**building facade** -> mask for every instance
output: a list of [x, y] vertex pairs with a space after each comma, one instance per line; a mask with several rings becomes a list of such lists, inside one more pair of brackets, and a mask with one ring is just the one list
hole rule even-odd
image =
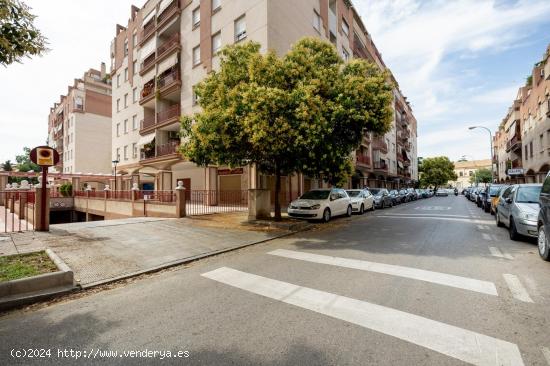
[[[196, 113], [199, 109], [193, 89], [210, 71], [219, 68], [219, 57], [215, 54], [225, 45], [251, 40], [261, 44], [261, 51], [273, 50], [279, 55], [284, 55], [297, 40], [306, 36], [318, 37], [332, 42], [345, 62], [355, 56], [375, 62], [383, 70], [387, 69], [381, 56], [356, 11], [348, 0], [305, 0], [301, 1], [281, 0], [276, 1], [262, 0], [253, 2], [245, 0], [148, 0], [141, 9], [133, 6], [127, 26], [116, 25], [116, 36], [111, 43], [111, 73], [113, 81], [112, 158], [120, 161], [121, 187], [129, 188], [134, 182], [147, 189], [170, 190], [180, 181], [190, 189], [240, 190], [257, 187], [273, 188], [274, 177], [261, 176], [251, 166], [232, 169], [225, 167], [200, 167], [183, 159], [179, 153], [179, 115]], [[394, 119], [391, 131], [383, 136], [366, 135], [355, 155], [356, 167], [350, 186], [395, 183], [406, 184], [418, 179], [417, 154], [417, 125], [410, 104], [402, 94], [395, 79], [391, 76], [394, 86]], [[282, 179], [283, 193], [289, 199], [308, 189], [321, 186], [327, 183], [297, 174]]]
[[493, 159], [497, 167], [496, 173], [500, 182], [513, 181], [532, 183], [537, 182], [542, 182], [550, 168], [550, 44], [541, 61], [535, 64], [532, 72], [525, 85], [519, 88], [516, 98], [502, 122], [494, 138], [494, 154]]
[[82, 78], [74, 80], [73, 85], [68, 87], [67, 94], [60, 96], [60, 100], [51, 107], [48, 118], [48, 145], [56, 149], [60, 155], [60, 163], [51, 169], [55, 172], [64, 173], [110, 173], [111, 169], [111, 81], [103, 62], [100, 70], [91, 69], [84, 73]]
[[457, 176], [457, 180], [449, 183], [454, 187], [461, 189], [474, 185], [470, 180], [472, 178], [475, 183], [476, 176], [476, 172], [481, 169], [486, 169], [490, 171], [492, 168], [492, 164], [490, 159], [481, 160], [463, 161], [454, 162], [454, 171]]

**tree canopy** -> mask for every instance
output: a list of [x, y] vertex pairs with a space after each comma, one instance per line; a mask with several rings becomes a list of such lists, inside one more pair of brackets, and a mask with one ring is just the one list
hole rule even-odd
[[454, 164], [447, 157], [441, 156], [440, 157], [426, 158], [423, 159], [422, 164], [419, 168], [421, 186], [425, 187], [432, 186], [436, 189], [441, 186], [446, 185], [449, 181], [453, 181], [457, 179], [457, 175], [454, 171]]
[[472, 175], [469, 180], [470, 183], [491, 183], [492, 181], [492, 175], [491, 170], [490, 170], [486, 168], [482, 168], [475, 171], [475, 175]]
[[15, 62], [20, 62], [26, 56], [28, 57], [42, 54], [47, 51], [46, 45], [47, 43], [46, 39], [38, 29], [34, 26], [35, 15], [31, 14], [30, 9], [27, 5], [18, 0], [0, 0], [0, 64], [6, 66]]
[[30, 160], [30, 153], [31, 149], [27, 147], [23, 148], [24, 153], [16, 156], [16, 162], [17, 162], [16, 166], [19, 172], [28, 172], [30, 171], [39, 172], [41, 171], [41, 167], [34, 163]]
[[281, 176], [297, 172], [301, 172], [312, 177], [321, 177], [334, 185], [346, 181], [352, 170], [350, 155], [359, 145], [366, 130], [381, 134], [389, 130], [392, 116], [391, 104], [392, 100], [391, 87], [386, 80], [387, 75], [379, 70], [376, 66], [363, 60], [354, 60], [344, 65], [332, 44], [313, 38], [304, 38], [296, 43], [286, 55], [279, 57], [273, 52], [262, 54], [258, 43], [250, 42], [228, 46], [220, 52], [220, 70], [211, 72], [195, 89], [202, 111], [191, 117], [187, 116], [182, 117], [182, 153], [192, 161], [200, 165], [214, 164], [236, 166], [255, 164], [261, 172], [275, 176], [275, 217], [280, 218], [279, 190]]
[[12, 165], [11, 160], [7, 160], [3, 163], [2, 164], [2, 169], [5, 171], [11, 171], [13, 170], [13, 166]]

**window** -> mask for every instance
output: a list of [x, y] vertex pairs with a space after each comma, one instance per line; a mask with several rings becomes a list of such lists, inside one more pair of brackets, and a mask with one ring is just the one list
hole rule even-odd
[[333, 34], [335, 33], [329, 32], [329, 38], [331, 43], [336, 46], [337, 42], [337, 39], [335, 35]]
[[459, 173], [460, 178], [461, 177], [463, 177], [463, 173], [461, 170]]
[[321, 18], [317, 11], [314, 11], [313, 24], [314, 29], [315, 29], [319, 32], [321, 32]]
[[529, 145], [530, 147], [530, 156], [532, 159], [533, 155], [533, 141], [531, 141]]
[[137, 143], [133, 143], [132, 146], [132, 156], [133, 158], [137, 158], [138, 151], [137, 150]]
[[212, 12], [214, 12], [218, 10], [221, 6], [221, 0], [212, 0]]
[[137, 101], [137, 95], [138, 95], [137, 91], [137, 87], [132, 89], [134, 90], [132, 91], [133, 95], [133, 103], [136, 103]]
[[136, 47], [137, 45], [137, 32], [134, 32], [132, 38], [132, 43], [133, 47]]
[[196, 66], [200, 64], [201, 63], [200, 46], [196, 46], [193, 50], [193, 66]]
[[136, 130], [137, 128], [137, 115], [133, 115], [135, 116], [132, 116], [132, 130]]
[[349, 54], [343, 47], [342, 49], [342, 57], [345, 62], [349, 61]]
[[343, 18], [342, 21], [342, 32], [347, 36], [349, 36], [349, 27], [347, 23]]
[[128, 160], [128, 145], [125, 145], [124, 148], [124, 160]]
[[137, 61], [134, 60], [133, 63], [132, 69], [133, 71], [134, 76], [138, 71], [138, 66]]
[[116, 126], [116, 134], [118, 138], [120, 135], [120, 123], [117, 123]]
[[128, 119], [125, 119], [124, 122], [124, 133], [127, 134], [128, 132]]
[[120, 87], [120, 74], [118, 74], [117, 77], [117, 87]]
[[120, 160], [120, 148], [117, 148], [116, 151], [116, 160]]
[[540, 154], [543, 154], [544, 150], [543, 135], [544, 134], [540, 134], [539, 138], [540, 150]]
[[117, 112], [121, 111], [120, 110], [120, 99], [117, 99]]
[[212, 53], [215, 54], [220, 50], [222, 45], [221, 38], [221, 32], [219, 32], [212, 36]]
[[197, 8], [193, 10], [192, 15], [192, 21], [193, 27], [195, 27], [199, 26], [200, 22], [200, 7], [197, 7]]
[[127, 108], [128, 106], [128, 94], [125, 94], [124, 97], [124, 108]]
[[125, 68], [124, 71], [124, 81], [128, 81], [128, 68]]
[[246, 30], [246, 20], [244, 15], [236, 20], [235, 21], [234, 25], [235, 37], [235, 42], [239, 42], [247, 37]]
[[125, 39], [124, 44], [124, 56], [127, 56], [128, 54], [128, 39]]
[[525, 145], [525, 159], [528, 160], [528, 145]]
[[198, 104], [198, 99], [199, 99], [195, 89], [195, 85], [193, 88], [192, 101], [192, 105], [194, 106]]

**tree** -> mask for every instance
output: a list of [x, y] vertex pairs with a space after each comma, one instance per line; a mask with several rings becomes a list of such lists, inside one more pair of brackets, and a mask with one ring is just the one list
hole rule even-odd
[[30, 13], [30, 7], [18, 0], [0, 0], [0, 64], [6, 66], [15, 62], [21, 62], [22, 58], [37, 55], [41, 55], [47, 51], [46, 45], [47, 41], [40, 31], [33, 25], [36, 16]]
[[6, 160], [2, 165], [2, 169], [5, 171], [12, 171], [13, 169], [13, 167], [11, 163], [11, 160]]
[[275, 219], [281, 219], [280, 195], [281, 177], [298, 171], [313, 177], [321, 177], [334, 185], [348, 179], [352, 171], [350, 155], [358, 147], [365, 132], [370, 131], [383, 135], [390, 127], [392, 112], [391, 105], [392, 97], [390, 85], [386, 81], [387, 75], [372, 64], [362, 60], [354, 60], [344, 66], [332, 44], [313, 38], [304, 38], [296, 43], [284, 57], [278, 57], [272, 52], [260, 54], [260, 44], [251, 42], [229, 46], [220, 51], [220, 70], [213, 72], [195, 88], [202, 111], [192, 117], [186, 116], [181, 117], [183, 143], [181, 152], [192, 161], [200, 165], [214, 164], [236, 166], [255, 164], [260, 172], [275, 176]]
[[436, 191], [439, 186], [446, 185], [449, 181], [453, 181], [457, 179], [457, 175], [454, 171], [454, 164], [447, 157], [441, 156], [440, 157], [426, 158], [423, 159], [420, 169], [420, 180], [423, 187], [433, 186]]
[[34, 163], [30, 160], [30, 155], [31, 149], [27, 147], [23, 147], [24, 154], [16, 156], [17, 166], [18, 171], [23, 172], [27, 172], [31, 171], [36, 172], [40, 172], [41, 170], [40, 166]]
[[475, 175], [471, 176], [469, 180], [470, 183], [491, 183], [492, 181], [492, 175], [491, 170], [484, 168], [482, 168], [475, 171]]
[[73, 193], [73, 187], [71, 183], [65, 183], [60, 186], [59, 191], [62, 195], [64, 197], [72, 197]]

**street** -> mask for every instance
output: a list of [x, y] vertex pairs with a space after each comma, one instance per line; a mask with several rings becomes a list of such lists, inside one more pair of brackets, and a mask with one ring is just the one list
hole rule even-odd
[[[0, 364], [79, 364], [84, 363], [144, 364], [159, 360], [123, 355], [124, 351], [188, 351], [188, 357], [164, 359], [166, 363], [204, 365], [550, 365], [550, 264], [539, 259], [535, 242], [509, 240], [507, 231], [496, 227], [493, 216], [483, 212], [461, 195], [421, 200], [351, 218], [340, 218], [311, 230], [196, 262], [188, 266], [151, 275], [130, 284], [35, 310], [13, 312], [0, 319]], [[50, 349], [52, 354], [39, 360], [12, 356], [13, 350]], [[95, 362], [61, 354], [58, 350], [81, 351], [81, 357], [96, 358]], [[118, 351], [115, 358], [106, 357], [105, 351]]]

